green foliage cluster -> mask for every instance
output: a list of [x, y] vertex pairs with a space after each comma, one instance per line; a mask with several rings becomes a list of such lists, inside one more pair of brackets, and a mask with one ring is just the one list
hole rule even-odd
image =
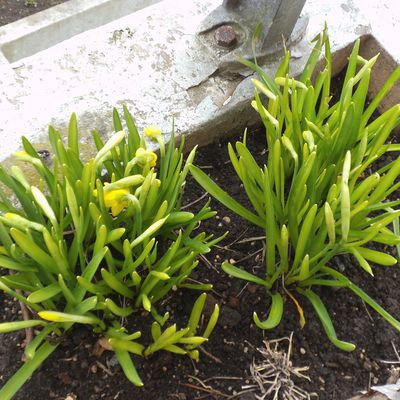
[[[82, 159], [76, 117], [71, 117], [66, 145], [59, 132], [50, 126], [49, 137], [54, 157], [50, 166], [24, 137], [24, 150], [15, 154], [18, 159], [30, 164], [39, 176], [38, 184], [33, 186], [17, 165], [8, 172], [0, 165], [0, 266], [10, 273], [0, 277], [0, 289], [26, 305], [34, 317], [30, 320], [0, 323], [0, 333], [33, 327], [39, 332], [25, 348], [26, 362], [0, 391], [0, 399], [9, 400], [58, 345], [60, 338], [76, 324], [86, 324], [107, 341], [129, 380], [139, 387], [143, 385], [130, 354], [146, 357], [161, 350], [188, 355], [196, 361], [199, 356], [198, 347], [207, 340], [217, 322], [219, 310], [217, 305], [202, 331], [197, 333], [206, 298], [203, 292], [195, 302], [185, 328], [170, 323], [169, 314], [159, 315], [157, 305], [172, 290], [184, 287], [204, 291], [211, 288], [211, 284], [192, 284], [187, 279], [198, 263], [197, 258], [222, 239], [197, 230], [203, 221], [215, 215], [208, 203], [196, 214], [181, 210], [182, 198], [188, 171], [214, 197], [237, 214], [265, 231], [265, 272], [261, 277], [225, 261], [221, 267], [227, 274], [262, 286], [271, 300], [268, 316], [264, 321], [254, 312], [254, 321], [261, 329], [273, 329], [283, 317], [285, 299], [293, 301], [299, 312], [301, 326], [306, 323], [301, 302], [306, 298], [313, 306], [329, 339], [339, 348], [350, 352], [356, 346], [338, 339], [328, 312], [314, 287], [344, 287], [351, 290], [400, 331], [400, 323], [329, 261], [339, 254], [351, 254], [361, 267], [360, 272], [373, 275], [373, 264], [388, 266], [398, 262], [392, 255], [371, 248], [370, 244], [400, 247], [398, 200], [390, 197], [400, 186], [400, 158], [382, 165], [384, 154], [399, 151], [400, 145], [387, 143], [390, 135], [400, 124], [400, 105], [396, 105], [375, 119], [370, 118], [400, 76], [400, 68], [396, 69], [369, 105], [367, 99], [371, 70], [377, 57], [367, 60], [359, 55], [359, 40], [353, 47], [339, 100], [334, 101], [331, 96], [332, 63], [327, 29], [315, 38], [315, 46], [299, 79], [289, 77], [290, 53], [286, 52], [273, 80], [255, 63], [242, 61], [259, 74], [261, 80], [254, 80], [255, 98], [252, 104], [266, 127], [267, 158], [261, 167], [246, 146], [247, 135], [228, 150], [232, 165], [254, 210], [239, 203], [194, 165], [195, 149], [183, 160], [184, 139], [176, 149], [173, 130], [167, 147], [158, 127], [148, 127], [144, 133], [159, 144], [159, 157], [147, 148], [143, 137], [138, 134], [133, 118], [124, 106], [123, 114], [128, 133], [124, 132], [120, 115], [114, 110], [114, 134], [105, 144], [95, 130], [92, 135], [98, 152], [89, 162]], [[126, 321], [132, 326], [143, 317], [143, 309], [152, 317], [150, 344], [142, 344], [140, 331], [127, 332]], [[324, 66], [318, 63], [324, 53]]]
[[[377, 57], [367, 60], [358, 55], [360, 42], [356, 42], [350, 57], [340, 97], [335, 103], [332, 99], [330, 87], [332, 76], [331, 54], [326, 28], [315, 40], [315, 45], [303, 72], [297, 80], [289, 76], [290, 53], [286, 53], [274, 79], [270, 77], [254, 63], [242, 61], [259, 74], [261, 81], [254, 79], [255, 99], [252, 104], [259, 114], [266, 128], [266, 162], [260, 167], [246, 145], [246, 136], [228, 149], [233, 168], [240, 179], [254, 212], [240, 204], [210, 179], [205, 173], [195, 166], [190, 167], [191, 173], [206, 191], [237, 214], [265, 230], [266, 266], [264, 276], [257, 276], [227, 262], [222, 267], [229, 275], [261, 285], [271, 299], [271, 307], [267, 319], [263, 321], [254, 312], [254, 321], [261, 329], [271, 329], [278, 325], [283, 315], [285, 293], [295, 304], [299, 312], [301, 326], [305, 323], [300, 297], [308, 298], [318, 315], [329, 339], [342, 350], [351, 351], [356, 346], [338, 339], [327, 309], [313, 287], [318, 286], [346, 287], [351, 290], [400, 331], [400, 324], [360, 288], [329, 263], [338, 254], [351, 254], [365, 272], [373, 276], [372, 263], [387, 266], [395, 264], [397, 260], [393, 256], [370, 248], [371, 242], [396, 247], [400, 242], [398, 224], [400, 200], [391, 200], [389, 196], [399, 188], [400, 158], [381, 166], [382, 158], [386, 153], [400, 151], [400, 145], [386, 143], [391, 133], [400, 123], [400, 105], [397, 104], [374, 120], [370, 118], [389, 90], [400, 77], [400, 68], [396, 69], [369, 105], [367, 99], [371, 70]], [[318, 62], [321, 54], [325, 55], [322, 69]]]
[[[128, 379], [138, 386], [143, 385], [133, 363], [130, 353], [146, 357], [161, 350], [188, 355], [195, 360], [200, 356], [197, 347], [207, 340], [217, 321], [219, 310], [217, 305], [202, 333], [196, 333], [207, 295], [201, 294], [194, 305], [186, 327], [180, 328], [169, 322], [169, 314], [159, 315], [156, 304], [171, 291], [182, 286], [203, 291], [212, 288], [209, 284], [193, 284], [186, 281], [198, 263], [197, 256], [208, 252], [212, 246], [221, 240], [203, 232], [196, 232], [201, 222], [216, 215], [207, 204], [196, 214], [181, 210], [182, 197], [189, 165], [194, 159], [195, 149], [183, 160], [184, 139], [176, 149], [173, 131], [167, 147], [159, 129], [151, 126], [144, 131], [152, 139], [158, 141], [160, 154], [159, 164], [156, 171], [157, 154], [146, 148], [145, 139], [139, 135], [131, 115], [124, 106], [124, 118], [129, 133], [124, 132], [119, 114], [114, 109], [114, 127], [116, 132], [105, 144], [97, 132], [92, 133], [98, 151], [95, 157], [86, 162], [81, 159], [76, 116], [71, 117], [66, 145], [56, 129], [49, 127], [49, 138], [54, 156], [51, 166], [44, 160], [27, 139], [23, 138], [24, 151], [14, 154], [18, 159], [30, 164], [37, 171], [39, 178], [38, 185], [32, 186], [19, 166], [12, 166], [10, 174], [0, 165], [0, 180], [4, 187], [0, 191], [0, 266], [11, 273], [0, 277], [0, 289], [26, 305], [33, 314], [32, 320], [0, 323], [0, 332], [8, 332], [31, 327], [42, 328], [25, 350], [26, 362], [0, 391], [0, 399], [10, 399], [29, 377], [56, 348], [61, 337], [76, 324], [89, 324], [98, 335], [107, 339], [109, 347], [113, 350]], [[143, 320], [143, 309], [153, 316], [151, 328], [152, 342], [146, 346], [140, 342], [141, 331], [127, 332], [126, 321], [132, 326]], [[10, 191], [16, 199], [10, 200]]]

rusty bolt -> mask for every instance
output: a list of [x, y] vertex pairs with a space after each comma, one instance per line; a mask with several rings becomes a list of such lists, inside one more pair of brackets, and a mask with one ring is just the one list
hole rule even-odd
[[222, 47], [229, 48], [235, 45], [237, 41], [236, 35], [235, 31], [232, 26], [228, 25], [223, 25], [216, 29], [215, 34], [215, 39], [218, 45]]

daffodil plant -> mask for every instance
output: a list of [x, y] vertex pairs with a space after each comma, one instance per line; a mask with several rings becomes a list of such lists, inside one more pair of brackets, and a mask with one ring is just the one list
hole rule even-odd
[[[138, 386], [143, 384], [135, 368], [131, 354], [146, 357], [161, 350], [188, 355], [196, 361], [199, 356], [197, 347], [207, 340], [216, 323], [219, 311], [217, 305], [200, 335], [196, 335], [206, 296], [202, 293], [194, 305], [186, 327], [181, 328], [169, 323], [169, 314], [158, 314], [157, 303], [171, 291], [184, 287], [204, 291], [211, 288], [210, 284], [193, 283], [187, 280], [198, 263], [198, 256], [209, 251], [221, 239], [197, 230], [203, 221], [216, 215], [207, 204], [196, 214], [180, 209], [189, 164], [194, 160], [195, 148], [184, 163], [183, 156], [184, 138], [176, 149], [173, 131], [167, 148], [160, 130], [155, 127], [146, 128], [145, 133], [159, 144], [160, 158], [151, 150], [146, 148], [144, 137], [139, 135], [131, 115], [124, 106], [124, 117], [127, 129], [125, 134], [119, 114], [114, 109], [114, 126], [116, 132], [105, 144], [97, 132], [92, 133], [98, 154], [87, 162], [82, 162], [76, 117], [72, 116], [66, 145], [57, 130], [50, 126], [49, 137], [53, 154], [52, 165], [45, 161], [27, 139], [23, 138], [24, 150], [15, 154], [16, 158], [36, 169], [39, 178], [36, 184], [30, 183], [21, 168], [15, 166], [8, 172], [0, 165], [0, 267], [11, 273], [0, 276], [0, 289], [25, 304], [32, 315], [31, 319], [0, 324], [0, 333], [29, 328], [35, 328], [36, 336], [25, 348], [26, 362], [0, 391], [0, 399], [9, 400], [29, 377], [55, 349], [60, 341], [52, 339], [61, 337], [76, 324], [90, 325], [99, 336], [106, 339], [107, 348], [114, 351], [128, 379]], [[138, 318], [143, 318], [143, 312], [150, 314], [154, 321], [150, 328], [153, 342], [145, 344], [140, 342], [141, 331], [128, 332], [127, 325], [134, 326]]]
[[[289, 75], [290, 55], [287, 51], [274, 79], [270, 77], [256, 64], [246, 61], [242, 62], [256, 71], [262, 80], [254, 79], [255, 99], [252, 104], [264, 123], [266, 131], [266, 159], [262, 166], [258, 164], [246, 145], [246, 132], [242, 141], [228, 147], [230, 159], [254, 210], [239, 203], [210, 179], [201, 169], [191, 165], [190, 171], [204, 189], [231, 210], [265, 231], [265, 273], [260, 277], [228, 262], [222, 264], [223, 270], [231, 276], [261, 285], [271, 299], [268, 317], [264, 321], [254, 312], [254, 323], [262, 329], [271, 329], [278, 325], [283, 315], [285, 298], [294, 302], [299, 312], [301, 326], [305, 323], [301, 297], [309, 300], [317, 313], [330, 340], [341, 349], [351, 351], [356, 346], [338, 339], [327, 309], [313, 287], [344, 287], [350, 289], [398, 330], [400, 323], [330, 262], [335, 257], [341, 254], [350, 254], [361, 267], [360, 273], [372, 275], [374, 264], [386, 266], [394, 265], [398, 261], [391, 254], [371, 248], [370, 244], [398, 246], [400, 242], [398, 226], [400, 200], [389, 197], [399, 188], [400, 158], [382, 165], [383, 155], [400, 151], [400, 145], [387, 143], [390, 134], [400, 124], [400, 104], [395, 105], [373, 121], [371, 117], [385, 96], [400, 77], [400, 67], [395, 70], [369, 105], [366, 102], [371, 71], [377, 57], [367, 60], [359, 55], [360, 40], [356, 42], [350, 57], [339, 101], [334, 102], [331, 95], [331, 54], [326, 28], [315, 40], [316, 44], [302, 74], [297, 80]], [[318, 61], [324, 52], [324, 64], [321, 69]]]

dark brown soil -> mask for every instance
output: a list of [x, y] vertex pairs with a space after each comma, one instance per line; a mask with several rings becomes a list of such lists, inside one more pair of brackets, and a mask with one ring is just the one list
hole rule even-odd
[[10, 23], [27, 16], [64, 2], [67, 0], [0, 0], [0, 26]]
[[[96, 339], [88, 329], [81, 327], [74, 330], [19, 393], [15, 398], [20, 400], [65, 399], [115, 399], [126, 400], [139, 397], [144, 400], [163, 399], [225, 399], [240, 391], [249, 375], [249, 367], [254, 358], [259, 358], [255, 349], [262, 346], [263, 339], [271, 339], [289, 335], [294, 331], [293, 361], [295, 366], [309, 366], [310, 382], [303, 380], [297, 381], [297, 385], [310, 392], [316, 392], [321, 400], [344, 400], [372, 384], [387, 382], [390, 366], [381, 361], [397, 359], [393, 347], [400, 346], [399, 334], [353, 294], [344, 289], [323, 288], [319, 292], [332, 317], [339, 338], [356, 343], [357, 349], [349, 354], [335, 348], [327, 339], [319, 321], [306, 301], [302, 301], [307, 321], [304, 329], [300, 329], [296, 310], [291, 300], [287, 297], [284, 320], [276, 330], [263, 332], [255, 327], [252, 320], [253, 310], [264, 316], [269, 305], [262, 288], [226, 277], [219, 265], [225, 259], [233, 259], [248, 270], [263, 268], [261, 259], [262, 241], [254, 240], [241, 244], [242, 239], [262, 236], [262, 232], [238, 218], [215, 202], [213, 207], [219, 211], [219, 219], [202, 227], [219, 232], [231, 231], [221, 248], [215, 250], [201, 262], [193, 278], [202, 282], [214, 282], [214, 289], [210, 296], [210, 302], [217, 301], [221, 306], [221, 317], [217, 328], [201, 354], [200, 362], [196, 365], [187, 358], [161, 352], [146, 360], [136, 359], [136, 364], [145, 383], [144, 389], [137, 389], [128, 383], [111, 352], [105, 352], [97, 359], [93, 354]], [[397, 267], [376, 268], [374, 280], [358, 267], [349, 256], [335, 259], [334, 263], [392, 314], [399, 319], [400, 299], [398, 288], [399, 272]], [[244, 203], [241, 190], [228, 159], [225, 142], [200, 149], [196, 163], [203, 167], [227, 190]], [[0, 386], [21, 364], [23, 335], [0, 335]], [[181, 291], [174, 294], [163, 307], [172, 309], [178, 316], [178, 323], [184, 324], [196, 294], [189, 291]], [[0, 293], [3, 320], [17, 319], [18, 306]], [[264, 137], [261, 131], [249, 136], [250, 147], [262, 160]], [[196, 200], [204, 191], [189, 179], [186, 192], [186, 204]], [[254, 399], [242, 394], [239, 399]], [[139, 327], [132, 319], [132, 327]]]

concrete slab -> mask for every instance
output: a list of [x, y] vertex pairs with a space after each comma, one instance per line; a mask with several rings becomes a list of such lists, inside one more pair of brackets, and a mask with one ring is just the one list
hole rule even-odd
[[83, 32], [100, 26], [124, 16], [135, 12], [156, 3], [161, 0], [69, 0], [69, 1], [24, 18], [6, 26], [0, 27], [0, 50], [9, 62], [14, 62], [22, 58], [27, 57]]
[[[364, 43], [360, 50], [361, 55], [365, 58], [370, 58], [379, 53], [380, 56], [371, 74], [370, 95], [374, 96], [391, 73], [396, 67], [400, 65], [400, 46], [398, 42], [400, 31], [400, 2], [397, 0], [385, 0], [380, 2], [360, 0], [354, 0], [354, 3], [363, 13], [370, 24], [371, 34]], [[400, 84], [399, 81], [382, 103], [382, 110], [386, 109], [395, 104], [400, 102]]]
[[[179, 132], [190, 132], [189, 143], [207, 143], [224, 134], [236, 132], [257, 123], [257, 116], [250, 106], [253, 90], [250, 80], [242, 75], [221, 74], [217, 71], [218, 59], [206, 47], [196, 34], [196, 28], [205, 15], [220, 4], [221, 0], [167, 0], [125, 16], [100, 27], [83, 32], [48, 49], [10, 63], [10, 51], [0, 64], [0, 160], [18, 148], [21, 134], [45, 147], [48, 122], [64, 131], [71, 113], [76, 111], [84, 141], [89, 141], [90, 131], [95, 127], [104, 135], [111, 133], [111, 108], [126, 103], [137, 120], [139, 129], [148, 124], [159, 124], [166, 133], [170, 130], [172, 115]], [[345, 64], [352, 44], [357, 37], [371, 38], [371, 29], [367, 19], [359, 10], [353, 0], [338, 2], [331, 0], [308, 0], [304, 10], [310, 19], [305, 38], [292, 48], [292, 73], [300, 72], [312, 47], [310, 41], [323, 27], [325, 20], [329, 22], [334, 64], [337, 73]], [[266, 68], [272, 75], [278, 64], [273, 61]], [[387, 10], [393, 15], [393, 10]]]

